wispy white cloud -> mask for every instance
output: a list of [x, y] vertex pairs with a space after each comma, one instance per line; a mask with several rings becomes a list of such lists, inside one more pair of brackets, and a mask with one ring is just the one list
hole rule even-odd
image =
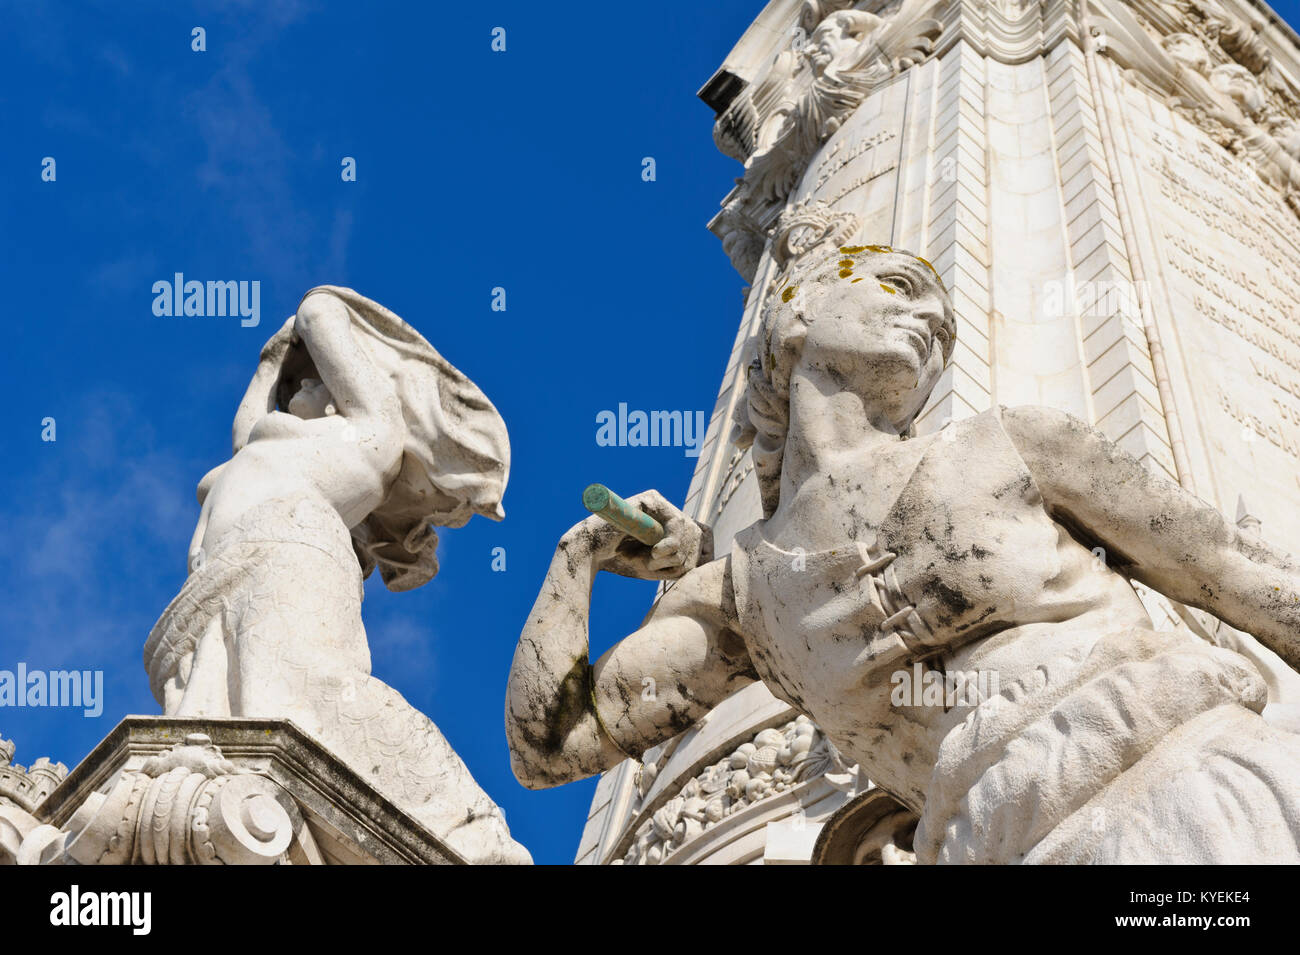
[[[7, 528], [12, 545], [0, 554], [0, 570], [8, 583], [6, 600], [0, 602], [0, 642], [5, 658], [26, 660], [34, 665], [121, 668], [139, 668], [138, 655], [152, 623], [183, 576], [185, 551], [198, 508], [194, 500], [195, 468], [167, 451], [134, 449], [149, 445], [146, 418], [125, 396], [101, 393], [87, 398], [78, 413], [60, 416], [57, 440], [32, 458], [44, 458], [0, 505], [0, 526]], [[132, 454], [122, 454], [124, 443], [132, 445]]]

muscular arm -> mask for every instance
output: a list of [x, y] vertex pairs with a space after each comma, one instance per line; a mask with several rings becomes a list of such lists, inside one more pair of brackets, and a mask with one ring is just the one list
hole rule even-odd
[[[238, 453], [248, 441], [254, 425], [263, 417], [275, 409], [276, 401], [275, 391], [285, 358], [292, 341], [295, 318], [291, 316], [262, 349], [258, 366], [236, 413], [232, 431], [232, 453]], [[201, 484], [199, 493], [201, 499], [207, 495]]]
[[333, 397], [338, 411], [355, 423], [364, 419], [372, 419], [381, 424], [400, 425], [401, 411], [393, 384], [355, 340], [347, 305], [324, 289], [309, 294], [299, 305], [294, 321], [294, 330], [304, 343], [324, 383]]
[[1030, 469], [1053, 517], [1092, 536], [1130, 576], [1171, 598], [1213, 614], [1230, 625], [1251, 634], [1294, 667], [1300, 667], [1300, 564], [1242, 533], [1214, 509], [1173, 482], [1155, 474], [1079, 419], [1051, 409], [1026, 407], [1003, 410], [1003, 424]]
[[591, 585], [598, 569], [620, 560], [602, 540], [610, 533], [592, 517], [563, 537], [520, 639], [512, 665], [506, 704], [506, 728], [514, 774], [528, 788], [544, 788], [591, 776], [680, 733], [741, 686], [756, 678], [735, 627], [734, 601], [729, 591], [727, 559], [714, 561], [689, 571], [667, 592], [641, 627], [588, 667], [588, 626]]

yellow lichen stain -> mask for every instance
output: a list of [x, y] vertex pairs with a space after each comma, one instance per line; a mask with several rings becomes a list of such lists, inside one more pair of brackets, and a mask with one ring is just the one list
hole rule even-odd
[[883, 290], [891, 294], [896, 294], [896, 290], [882, 283], [881, 282], [880, 286]]
[[944, 285], [942, 280], [934, 266], [929, 261], [924, 258], [919, 256], [915, 256], [916, 259], [928, 267], [934, 276], [941, 289], [943, 289]]
[[[839, 252], [844, 255], [856, 255], [866, 252], [882, 254], [905, 254], [924, 264], [933, 274], [941, 289], [945, 289], [941, 276], [931, 262], [924, 258], [905, 251], [895, 249], [891, 246], [875, 244], [871, 245], [843, 246], [839, 247]], [[855, 263], [851, 260], [846, 259], [840, 261], [841, 270], [840, 277], [847, 277]]]
[[859, 277], [854, 279], [853, 279], [851, 284], [853, 284], [859, 282], [863, 280], [863, 277]]
[[789, 286], [783, 290], [781, 297], [783, 303], [787, 303], [796, 295], [798, 286]]

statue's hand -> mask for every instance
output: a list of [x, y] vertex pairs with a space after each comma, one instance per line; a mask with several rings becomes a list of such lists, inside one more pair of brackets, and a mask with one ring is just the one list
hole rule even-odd
[[712, 558], [712, 536], [709, 528], [691, 519], [656, 491], [651, 490], [628, 498], [628, 502], [654, 517], [664, 528], [665, 536], [653, 546], [643, 544], [594, 515], [572, 528], [565, 536], [562, 545], [589, 555], [596, 568], [624, 576], [648, 580], [675, 579]]

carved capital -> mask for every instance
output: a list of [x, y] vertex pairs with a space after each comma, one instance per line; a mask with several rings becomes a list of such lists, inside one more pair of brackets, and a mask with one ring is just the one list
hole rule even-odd
[[182, 744], [148, 761], [140, 771], [123, 773], [109, 791], [90, 794], [63, 829], [41, 824], [26, 833], [15, 859], [19, 864], [150, 865], [275, 864], [280, 861], [304, 822], [291, 798], [274, 782], [258, 774], [237, 769], [205, 735], [191, 733]]

